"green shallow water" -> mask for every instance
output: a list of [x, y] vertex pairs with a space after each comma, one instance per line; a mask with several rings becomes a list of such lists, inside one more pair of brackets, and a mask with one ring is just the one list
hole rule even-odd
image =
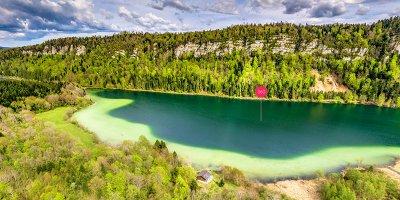
[[212, 97], [164, 94], [160, 93], [121, 91], [117, 90], [93, 90], [88, 93], [96, 103], [74, 115], [76, 119], [83, 126], [97, 134], [100, 139], [111, 144], [117, 144], [125, 140], [137, 140], [142, 134], [152, 141], [160, 139], [168, 142], [168, 148], [174, 150], [188, 161], [199, 167], [212, 167], [220, 165], [230, 165], [238, 168], [251, 177], [263, 179], [269, 179], [304, 176], [312, 176], [318, 171], [328, 172], [337, 170], [346, 166], [355, 164], [376, 165], [386, 164], [392, 161], [400, 155], [400, 110], [367, 106], [305, 103], [280, 102], [268, 101], [263, 102], [263, 121], [259, 121], [259, 101], [249, 100], [240, 100]]

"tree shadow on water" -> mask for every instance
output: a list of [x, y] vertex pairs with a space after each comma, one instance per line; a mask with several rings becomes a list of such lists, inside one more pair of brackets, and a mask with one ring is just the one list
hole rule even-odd
[[155, 136], [161, 139], [190, 146], [230, 151], [258, 157], [281, 159], [291, 158], [334, 147], [355, 146], [365, 147], [370, 146], [400, 146], [400, 134], [399, 129], [400, 111], [368, 106], [356, 106], [304, 103], [276, 102], [268, 101], [263, 103], [263, 120], [260, 122], [260, 102], [252, 100], [237, 100], [213, 97], [176, 95], [147, 92], [133, 92], [114, 90], [103, 90], [95, 93], [102, 98], [119, 99], [135, 99], [134, 103], [111, 111], [109, 114], [114, 117], [150, 126]]

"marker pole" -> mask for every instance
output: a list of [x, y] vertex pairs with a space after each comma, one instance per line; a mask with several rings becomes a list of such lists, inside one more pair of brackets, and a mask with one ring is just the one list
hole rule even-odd
[[262, 121], [262, 100], [260, 100], [260, 121]]

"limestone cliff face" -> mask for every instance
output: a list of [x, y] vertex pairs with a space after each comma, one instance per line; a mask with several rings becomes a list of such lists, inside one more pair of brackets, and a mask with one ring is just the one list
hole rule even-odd
[[[369, 51], [369, 49], [360, 47], [354, 48], [337, 49], [326, 46], [322, 42], [315, 39], [309, 42], [301, 42], [297, 48], [296, 45], [296, 41], [289, 37], [283, 35], [279, 35], [267, 40], [256, 40], [252, 42], [245, 42], [241, 40], [223, 42], [211, 42], [199, 44], [190, 42], [177, 46], [173, 51], [176, 58], [179, 58], [186, 54], [192, 54], [196, 57], [204, 56], [211, 53], [215, 53], [218, 56], [231, 53], [235, 50], [245, 50], [250, 52], [259, 51], [269, 51], [276, 54], [284, 54], [296, 52], [300, 52], [308, 54], [320, 54], [324, 55], [335, 54], [342, 54], [344, 59], [350, 59], [366, 55]], [[25, 55], [37, 55], [74, 54], [78, 56], [86, 54], [87, 50], [84, 45], [54, 46], [46, 45], [41, 51], [25, 50], [21, 51]], [[390, 52], [400, 54], [400, 37], [393, 37], [388, 48]], [[115, 50], [114, 55], [123, 55], [127, 52], [124, 50]], [[136, 48], [131, 56], [136, 57], [140, 51]], [[152, 50], [157, 51], [157, 48]]]
[[[271, 40], [256, 40], [253, 42], [247, 44], [241, 40], [235, 41], [229, 41], [225, 43], [218, 42], [212, 43], [211, 42], [203, 44], [187, 43], [183, 45], [179, 45], [174, 51], [175, 56], [178, 58], [186, 54], [192, 53], [196, 57], [200, 57], [214, 52], [217, 56], [230, 53], [235, 50], [260, 51], [269, 51], [276, 54], [283, 54], [296, 52], [300, 52], [308, 54], [312, 54], [317, 53], [324, 55], [333, 54], [342, 54], [344, 57], [349, 59], [357, 57], [361, 57], [367, 54], [369, 50], [361, 47], [353, 48], [337, 49], [331, 48], [325, 45], [321, 41], [315, 40], [310, 41], [312, 42], [302, 42], [296, 50], [296, 41], [286, 36], [281, 35], [272, 38]], [[400, 41], [394, 40], [392, 47], [391, 46], [392, 51], [400, 52]]]
[[216, 30], [200, 32], [174, 34], [170, 33], [160, 34], [122, 33], [114, 36], [81, 38], [62, 38], [45, 42], [45, 43], [21, 48], [21, 52], [25, 55], [72, 55], [82, 56], [91, 52], [98, 47], [111, 57], [122, 56], [138, 57], [142, 53], [150, 53], [154, 58], [159, 54], [166, 56], [172, 56], [179, 58], [189, 55], [200, 57], [212, 54], [219, 56], [229, 54], [236, 50], [251, 52], [260, 51], [276, 54], [301, 53], [324, 57], [332, 55], [348, 60], [354, 59], [358, 57], [369, 56], [373, 57], [380, 56], [382, 52], [387, 53], [400, 53], [399, 19], [386, 20], [382, 28], [382, 22], [364, 26], [339, 24], [332, 27], [328, 25], [297, 27], [291, 24], [269, 25], [246, 25], [239, 29], [232, 27], [221, 30]]
[[393, 52], [398, 52], [396, 53], [400, 54], [400, 36], [397, 36], [393, 38], [389, 46], [389, 47], [392, 51]]
[[65, 46], [59, 46], [61, 47], [54, 46], [50, 46], [46, 45], [43, 49], [42, 51], [36, 51], [36, 52], [32, 50], [24, 50], [21, 52], [25, 55], [50, 55], [61, 54], [59, 55], [71, 53], [77, 55], [84, 55], [86, 52], [86, 47], [83, 45], [79, 45], [75, 47], [73, 46], [75, 45]]

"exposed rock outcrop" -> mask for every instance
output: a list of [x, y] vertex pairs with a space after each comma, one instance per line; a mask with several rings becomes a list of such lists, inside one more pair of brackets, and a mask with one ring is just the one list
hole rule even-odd
[[61, 55], [69, 53], [75, 53], [75, 55], [84, 55], [86, 52], [86, 47], [82, 45], [77, 46], [76, 48], [72, 45], [68, 46], [63, 46], [59, 47], [53, 46], [45, 46], [42, 51], [35, 52], [31, 50], [24, 50], [21, 52], [25, 55], [48, 55], [52, 55], [59, 54]]
[[[233, 50], [241, 50], [245, 49], [249, 51], [269, 50], [276, 54], [281, 54], [292, 53], [296, 51], [296, 47], [295, 42], [290, 38], [284, 35], [278, 35], [280, 36], [273, 37], [268, 40], [256, 40], [250, 43], [246, 43], [241, 40], [233, 41], [228, 41], [225, 43], [217, 42], [213, 43], [211, 42], [203, 44], [188, 43], [184, 45], [181, 45], [175, 48], [174, 55], [178, 58], [186, 54], [191, 53], [196, 57], [200, 57], [206, 55], [210, 53], [214, 53], [217, 55], [222, 55], [233, 52]], [[368, 53], [368, 48], [351, 48], [339, 50], [328, 47], [319, 41], [318, 40], [314, 40], [310, 42], [305, 42], [300, 45], [299, 51], [310, 54], [316, 53], [320, 53], [325, 55], [330, 54], [337, 54], [341, 53], [345, 55], [350, 58], [361, 57]], [[399, 50], [400, 50], [400, 45], [398, 46]]]
[[314, 75], [316, 81], [314, 86], [309, 89], [313, 92], [341, 92], [341, 93], [345, 92], [349, 90], [345, 85], [339, 83], [338, 78], [336, 75], [332, 74], [323, 78], [322, 79], [320, 73], [316, 70], [314, 68], [311, 72], [312, 75]]

